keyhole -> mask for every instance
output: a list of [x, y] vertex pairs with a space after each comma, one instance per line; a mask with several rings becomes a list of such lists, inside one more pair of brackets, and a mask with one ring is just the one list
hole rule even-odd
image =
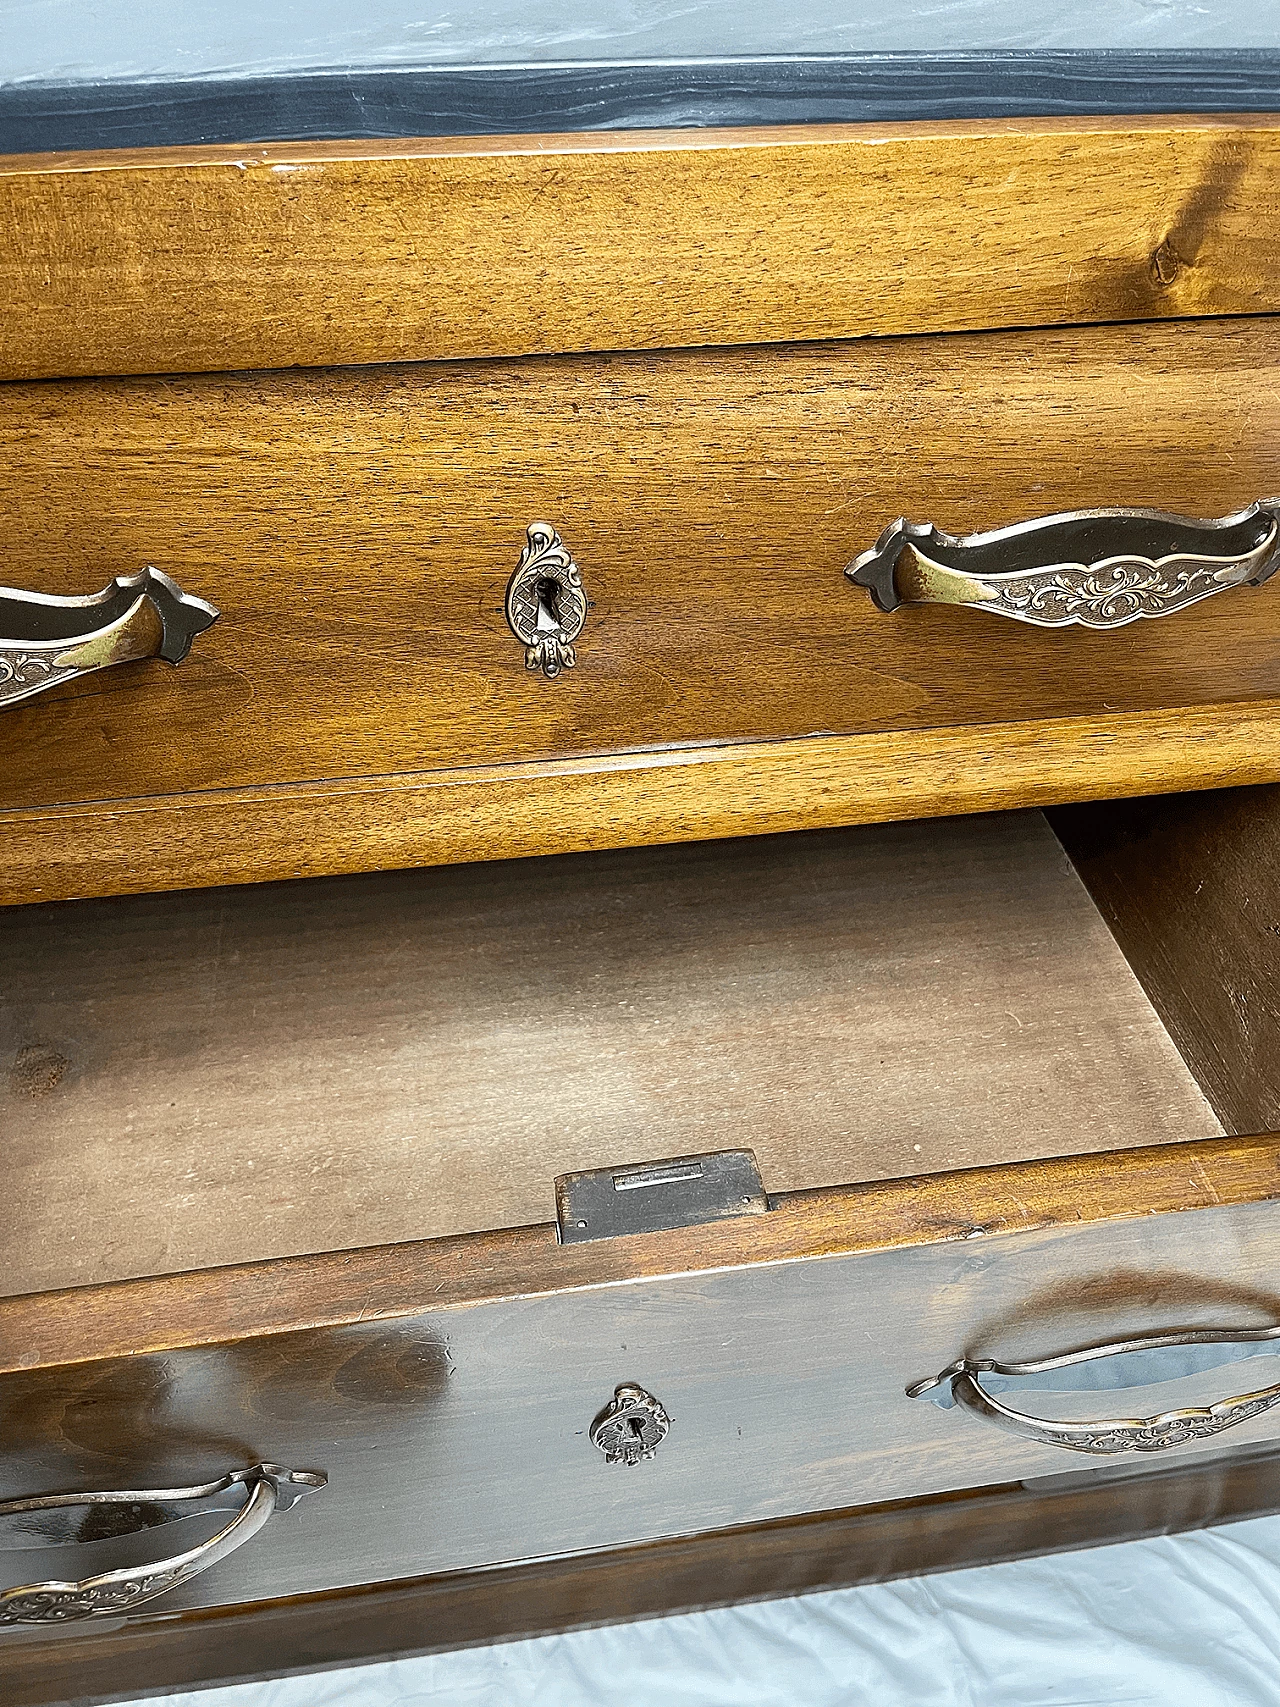
[[636, 1416], [631, 1416], [626, 1419], [628, 1428], [633, 1439], [643, 1442], [643, 1427], [641, 1422]]
[[561, 609], [560, 602], [562, 589], [557, 581], [549, 577], [542, 577], [536, 582], [534, 590], [538, 606], [535, 627], [541, 632], [558, 630], [562, 628]]

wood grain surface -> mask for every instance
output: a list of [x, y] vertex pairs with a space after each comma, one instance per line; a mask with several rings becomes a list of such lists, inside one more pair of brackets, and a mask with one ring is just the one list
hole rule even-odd
[[392, 1321], [419, 1311], [638, 1280], [666, 1273], [694, 1273], [870, 1250], [984, 1238], [992, 1235], [1164, 1216], [1220, 1205], [1268, 1203], [1280, 1196], [1280, 1136], [1221, 1138], [1017, 1163], [779, 1196], [768, 1216], [570, 1246], [557, 1245], [553, 1225], [328, 1253], [0, 1299], [0, 1372], [31, 1371], [368, 1321]]
[[1041, 816], [1027, 813], [237, 890], [24, 909], [5, 918], [0, 1054], [6, 1189], [0, 1211], [1, 1293], [13, 1294], [332, 1249], [520, 1226], [550, 1217], [555, 1175], [706, 1150], [754, 1147], [767, 1189], [778, 1192], [1214, 1134], [1220, 1128]]
[[19, 904], [659, 844], [926, 817], [1271, 781], [1280, 776], [1280, 702], [1257, 702], [915, 732], [698, 747], [561, 761], [140, 798], [0, 813], [0, 903]]
[[[0, 514], [8, 580], [47, 593], [85, 592], [149, 560], [224, 612], [178, 670], [157, 662], [120, 666], [7, 710], [0, 811], [129, 800], [128, 817], [81, 827], [7, 818], [7, 869], [105, 859], [116, 835], [160, 828], [132, 817], [178, 794], [322, 784], [305, 832], [285, 831], [296, 869], [351, 869], [381, 836], [400, 841], [388, 863], [501, 852], [479, 806], [493, 768], [612, 753], [896, 730], [913, 732], [1269, 700], [1280, 696], [1280, 584], [1235, 590], [1170, 618], [1109, 632], [1039, 630], [974, 611], [919, 606], [883, 616], [841, 570], [901, 512], [961, 531], [1096, 503], [1161, 505], [1190, 514], [1223, 514], [1280, 487], [1280, 336], [1272, 319], [779, 349], [10, 387], [0, 428]], [[552, 683], [528, 672], [501, 605], [529, 520], [555, 523], [580, 564], [591, 605], [576, 667]], [[253, 877], [288, 874], [233, 829], [253, 800], [206, 802], [229, 816], [175, 859], [166, 832], [121, 848], [107, 887], [161, 887], [187, 861], [197, 882], [230, 881], [237, 851]], [[363, 827], [369, 780], [462, 768], [458, 815], [435, 794], [427, 824]], [[659, 839], [629, 771], [627, 800], [605, 801], [587, 835], [570, 798], [582, 776], [556, 784], [546, 848], [590, 846], [617, 813], [637, 839]], [[545, 779], [518, 773], [496, 819], [511, 838], [546, 793]], [[1208, 767], [1208, 783], [1280, 779], [1264, 734], [1249, 750], [1247, 776]], [[889, 790], [912, 792], [911, 746], [884, 749], [906, 779]], [[811, 786], [811, 811], [831, 808]]]
[[1070, 808], [1054, 815], [1053, 823], [1127, 956], [1228, 1130], [1251, 1132], [1280, 1124], [1280, 789], [1271, 787]]
[[1121, 1480], [1111, 1477], [1053, 1492], [1012, 1483], [928, 1499], [816, 1514], [602, 1552], [332, 1593], [172, 1615], [138, 1616], [123, 1624], [6, 1641], [0, 1652], [7, 1707], [52, 1707], [74, 1697], [117, 1701], [174, 1690], [310, 1672], [340, 1664], [449, 1649], [952, 1569], [1204, 1527], [1272, 1513], [1280, 1506], [1280, 1464], [1275, 1456], [1224, 1456], [1215, 1464], [1171, 1464], [1162, 1471]]
[[1280, 126], [1273, 115], [1163, 118], [1045, 119], [196, 148], [7, 158], [0, 165], [0, 283], [7, 309], [0, 328], [0, 374], [11, 377], [226, 369], [734, 343], [1272, 311], [1280, 307], [1275, 234], [1280, 206]]
[[[15, 1372], [0, 1380], [0, 1498], [82, 1489], [185, 1485], [264, 1459], [328, 1473], [328, 1485], [212, 1571], [167, 1597], [165, 1610], [249, 1601], [528, 1559], [1089, 1467], [1089, 1462], [1048, 1442], [1012, 1437], [974, 1417], [906, 1398], [905, 1387], [962, 1356], [1024, 1359], [1169, 1328], [1273, 1326], [1279, 1314], [1275, 1202], [1225, 1203], [1174, 1214], [1149, 1213], [1139, 1187], [1121, 1220], [1083, 1214], [1055, 1227], [957, 1238], [917, 1225], [922, 1241], [800, 1261], [761, 1261], [769, 1233], [752, 1233], [757, 1261], [698, 1272], [672, 1267], [622, 1284], [604, 1281], [607, 1266], [582, 1245], [589, 1282], [532, 1296], [497, 1247], [488, 1252], [493, 1299], [452, 1306], [437, 1292], [414, 1315], [377, 1319], [378, 1293], [366, 1293], [366, 1317], [342, 1326], [244, 1339], [144, 1353]], [[1022, 1404], [1042, 1415], [1086, 1419], [1211, 1403], [1275, 1380], [1273, 1356], [1115, 1392], [1029, 1394]], [[590, 1444], [587, 1429], [619, 1383], [636, 1381], [658, 1396], [674, 1422], [654, 1461], [624, 1474]], [[0, 1584], [39, 1581], [66, 1571], [65, 1547], [0, 1552]], [[1236, 1424], [1221, 1446], [1273, 1442], [1280, 1424], [1275, 1411]], [[74, 1561], [89, 1574], [118, 1562], [121, 1545], [110, 1538], [77, 1545]], [[155, 1560], [173, 1544], [162, 1526], [139, 1537]], [[1148, 1469], [1204, 1449], [1195, 1442], [1143, 1462]], [[1205, 1190], [1184, 1158], [1182, 1204]]]

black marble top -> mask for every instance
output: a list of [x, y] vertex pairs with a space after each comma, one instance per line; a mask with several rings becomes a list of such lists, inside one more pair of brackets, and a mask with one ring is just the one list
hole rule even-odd
[[581, 130], [1152, 113], [1280, 112], [1280, 49], [882, 53], [672, 61], [342, 70], [170, 81], [65, 82], [0, 85], [0, 154], [195, 144], [453, 135], [554, 133]]

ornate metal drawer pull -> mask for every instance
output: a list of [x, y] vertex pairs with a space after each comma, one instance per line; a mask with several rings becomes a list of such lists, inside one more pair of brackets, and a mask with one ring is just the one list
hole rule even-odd
[[177, 665], [186, 657], [195, 636], [216, 621], [219, 611], [204, 601], [185, 594], [169, 576], [149, 566], [136, 575], [118, 577], [98, 594], [82, 597], [61, 597], [0, 588], [0, 707], [10, 705], [74, 677], [119, 663], [157, 656]]
[[876, 605], [887, 613], [908, 602], [977, 606], [1019, 621], [1053, 629], [1076, 624], [1097, 629], [1120, 627], [1137, 619], [1164, 616], [1232, 586], [1263, 583], [1280, 565], [1280, 499], [1270, 499], [1221, 520], [1192, 520], [1152, 510], [1093, 510], [1053, 515], [986, 533], [954, 538], [931, 525], [897, 520], [844, 571], [854, 583], [869, 590]]
[[1041, 1419], [1013, 1409], [997, 1400], [995, 1393], [1016, 1385], [1025, 1391], [1097, 1391], [1142, 1386], [1198, 1373], [1258, 1355], [1280, 1353], [1280, 1327], [1255, 1330], [1198, 1330], [1174, 1332], [1099, 1345], [1036, 1361], [1006, 1364], [990, 1359], [960, 1359], [933, 1377], [907, 1388], [908, 1398], [925, 1397], [946, 1410], [956, 1405], [1010, 1432], [1047, 1444], [1098, 1455], [1160, 1451], [1187, 1441], [1209, 1438], [1280, 1404], [1280, 1383], [1205, 1406], [1173, 1410], [1148, 1417], [1081, 1422]]
[[540, 670], [550, 679], [577, 665], [575, 643], [586, 621], [587, 601], [579, 570], [555, 529], [547, 522], [533, 522], [527, 529], [527, 541], [507, 588], [505, 606], [509, 626], [525, 648], [525, 666], [530, 671]]
[[197, 1547], [158, 1562], [105, 1573], [79, 1581], [45, 1581], [12, 1588], [0, 1594], [0, 1625], [57, 1623], [125, 1613], [177, 1587], [219, 1562], [258, 1532], [276, 1510], [287, 1510], [305, 1495], [325, 1486], [328, 1478], [320, 1472], [294, 1471], [266, 1462], [203, 1485], [175, 1489], [53, 1495], [0, 1503], [0, 1518], [75, 1506], [152, 1505], [209, 1498], [242, 1483], [249, 1497], [230, 1522]]

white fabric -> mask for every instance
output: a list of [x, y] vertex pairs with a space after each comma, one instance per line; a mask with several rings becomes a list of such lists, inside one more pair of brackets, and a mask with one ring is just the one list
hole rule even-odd
[[1276, 1707], [1280, 1702], [1280, 1518], [1263, 1518], [1208, 1531], [915, 1579], [266, 1683], [167, 1696], [162, 1707], [607, 1707], [960, 1707]]

